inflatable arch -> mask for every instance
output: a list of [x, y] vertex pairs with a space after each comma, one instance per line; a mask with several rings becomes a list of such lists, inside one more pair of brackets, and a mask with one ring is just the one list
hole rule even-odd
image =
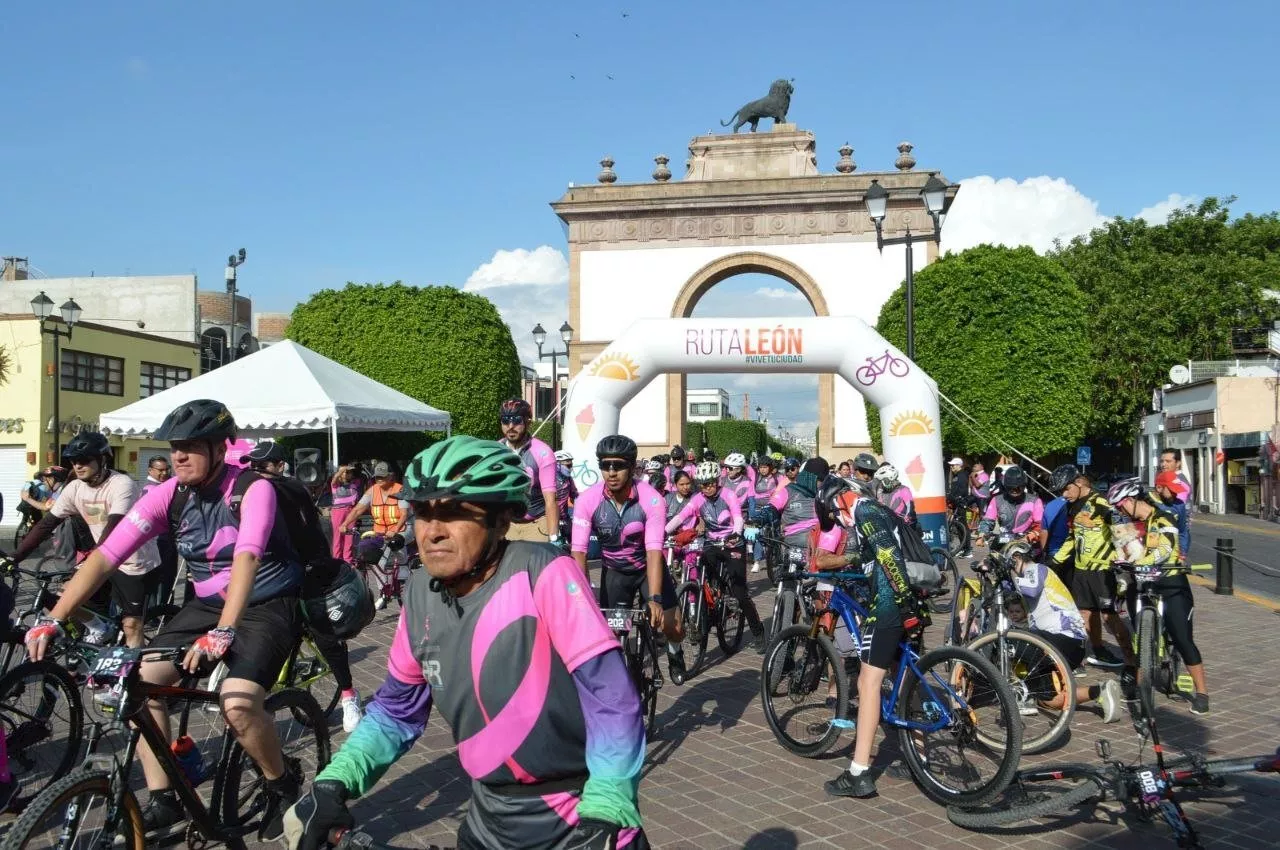
[[580, 487], [596, 480], [595, 447], [600, 438], [617, 432], [621, 407], [654, 378], [668, 372], [699, 373], [717, 372], [838, 373], [879, 409], [885, 458], [896, 466], [913, 493], [922, 530], [929, 545], [945, 545], [945, 478], [936, 383], [872, 328], [854, 316], [769, 319], [648, 319], [635, 322], [572, 380], [565, 403], [563, 443], [576, 459], [574, 475]]

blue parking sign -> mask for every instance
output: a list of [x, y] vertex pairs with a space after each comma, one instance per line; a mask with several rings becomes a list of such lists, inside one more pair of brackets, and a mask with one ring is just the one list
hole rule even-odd
[[1083, 467], [1091, 464], [1091, 448], [1087, 446], [1079, 446], [1077, 449], [1076, 461], [1077, 465]]

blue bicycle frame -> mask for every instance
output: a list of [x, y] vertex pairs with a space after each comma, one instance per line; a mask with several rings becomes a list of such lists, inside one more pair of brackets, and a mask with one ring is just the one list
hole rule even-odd
[[[970, 711], [967, 701], [933, 671], [930, 676], [945, 693], [940, 696], [916, 665], [920, 656], [912, 642], [904, 637], [900, 644], [899, 660], [891, 691], [882, 698], [881, 715], [882, 721], [893, 727], [933, 733], [949, 727], [955, 721], [949, 704], [955, 704], [965, 711]], [[857, 647], [863, 646], [860, 622], [869, 616], [869, 612], [855, 599], [840, 587], [838, 583], [852, 581], [868, 581], [864, 572], [810, 572], [807, 577], [832, 582], [834, 586], [829, 602], [829, 609], [839, 615], [851, 634]], [[899, 698], [908, 669], [914, 674], [924, 691], [922, 705], [927, 714], [936, 715], [936, 719], [927, 723], [901, 718], [896, 711]]]

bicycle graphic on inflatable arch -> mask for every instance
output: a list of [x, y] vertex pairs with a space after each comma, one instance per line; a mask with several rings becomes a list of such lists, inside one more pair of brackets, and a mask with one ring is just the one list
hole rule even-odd
[[870, 386], [874, 384], [877, 378], [887, 371], [895, 377], [904, 377], [909, 373], [910, 366], [907, 360], [894, 356], [891, 351], [886, 349], [885, 353], [878, 357], [866, 357], [866, 364], [856, 370], [855, 377], [863, 386]]

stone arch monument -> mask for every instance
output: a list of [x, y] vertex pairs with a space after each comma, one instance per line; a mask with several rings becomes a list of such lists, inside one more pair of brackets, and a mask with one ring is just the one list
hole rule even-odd
[[[567, 226], [569, 257], [569, 320], [579, 335], [570, 353], [570, 376], [575, 376], [637, 319], [688, 319], [699, 299], [719, 281], [749, 271], [778, 276], [802, 293], [818, 317], [853, 317], [874, 326], [882, 305], [905, 277], [905, 247], [887, 245], [881, 253], [863, 196], [874, 179], [890, 193], [882, 233], [887, 239], [910, 231], [921, 237], [920, 250], [913, 252], [917, 271], [938, 256], [932, 225], [920, 193], [932, 172], [916, 170], [911, 144], [901, 143], [894, 172], [858, 172], [848, 144], [840, 149], [834, 172], [819, 171], [815, 134], [781, 123], [768, 132], [700, 135], [691, 141], [684, 179], [672, 180], [666, 156], [658, 156], [652, 182], [619, 184], [612, 159], [604, 158], [597, 185], [572, 187], [551, 207]], [[642, 453], [653, 454], [684, 440], [685, 375], [673, 372], [643, 388], [621, 411], [620, 430], [638, 440]], [[818, 377], [818, 451], [829, 458], [846, 457], [870, 445], [862, 395], [843, 378], [827, 372]], [[949, 200], [959, 187], [949, 186]]]

